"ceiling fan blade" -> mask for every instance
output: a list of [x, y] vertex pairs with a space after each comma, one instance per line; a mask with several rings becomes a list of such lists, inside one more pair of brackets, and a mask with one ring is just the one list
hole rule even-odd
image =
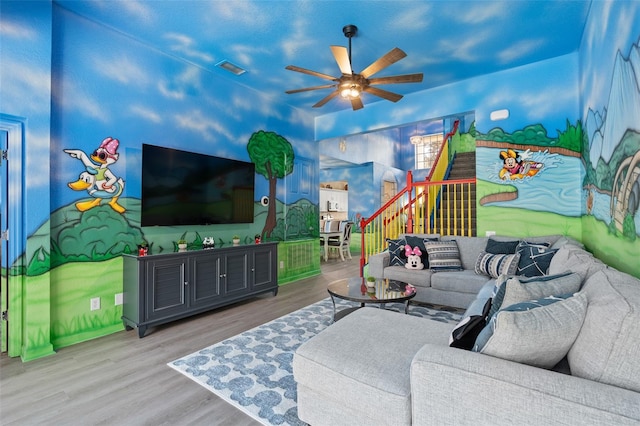
[[396, 47], [375, 61], [360, 73], [363, 78], [367, 78], [372, 75], [387, 67], [403, 58], [407, 56], [405, 52], [400, 49]]
[[367, 86], [362, 89], [366, 92], [393, 102], [399, 101], [403, 96], [395, 93], [384, 90], [374, 87]]
[[347, 50], [344, 46], [330, 46], [331, 50], [336, 61], [340, 69], [341, 73], [349, 75], [353, 73]]
[[318, 77], [329, 80], [333, 81], [337, 81], [339, 79], [338, 78], [314, 71], [299, 67], [291, 65], [285, 67], [286, 69]]
[[298, 89], [290, 90], [285, 91], [285, 93], [290, 94], [303, 92], [308, 91], [323, 89], [335, 87], [337, 86], [334, 84], [328, 84], [326, 85], [325, 85], [310, 87]]
[[358, 97], [351, 99], [352, 110], [353, 108], [354, 112], [356, 110], [362, 109], [363, 107], [364, 106], [360, 97]]
[[318, 108], [324, 105], [330, 100], [337, 96], [340, 93], [337, 91], [338, 90], [334, 91], [325, 97], [315, 104], [314, 103], [313, 108]]
[[372, 85], [388, 84], [405, 83], [414, 83], [423, 81], [423, 73], [415, 73], [417, 74], [412, 74], [393, 76], [384, 77], [376, 78], [369, 79], [369, 84]]

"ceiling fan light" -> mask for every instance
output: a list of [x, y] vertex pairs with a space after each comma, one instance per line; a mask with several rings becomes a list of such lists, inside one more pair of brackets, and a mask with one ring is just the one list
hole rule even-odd
[[361, 92], [359, 85], [355, 84], [351, 84], [349, 85], [343, 85], [343, 87], [340, 93], [341, 96], [346, 99], [354, 99], [359, 97]]

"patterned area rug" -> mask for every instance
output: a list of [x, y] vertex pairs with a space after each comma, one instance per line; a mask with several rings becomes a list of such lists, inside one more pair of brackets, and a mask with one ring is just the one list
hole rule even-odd
[[[306, 425], [297, 418], [297, 399], [296, 386], [292, 372], [292, 361], [295, 350], [304, 342], [317, 334], [331, 324], [333, 313], [332, 299], [328, 298], [169, 363], [168, 365], [206, 388], [264, 425]], [[461, 312], [455, 310], [447, 311], [420, 306], [411, 305], [408, 314], [454, 324], [460, 320]], [[337, 310], [356, 305], [346, 301], [336, 300]], [[399, 311], [404, 309], [404, 304], [386, 304], [387, 309]]]

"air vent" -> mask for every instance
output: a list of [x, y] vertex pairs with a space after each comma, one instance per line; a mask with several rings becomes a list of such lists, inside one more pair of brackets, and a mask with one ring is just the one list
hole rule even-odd
[[243, 74], [246, 73], [246, 70], [226, 60], [223, 60], [219, 62], [215, 65], [226, 70], [238, 76]]

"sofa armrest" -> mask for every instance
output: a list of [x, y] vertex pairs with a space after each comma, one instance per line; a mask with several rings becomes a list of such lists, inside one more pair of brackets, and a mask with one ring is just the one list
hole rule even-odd
[[458, 425], [503, 424], [508, 425], [521, 424], [636, 424], [640, 419], [640, 393], [609, 385], [513, 362], [469, 351], [431, 344], [426, 344], [414, 357], [411, 368], [411, 381], [413, 425], [454, 424]]
[[368, 272], [369, 276], [377, 278], [384, 278], [384, 268], [388, 267], [390, 262], [390, 253], [386, 251], [369, 256], [368, 261], [369, 267]]

